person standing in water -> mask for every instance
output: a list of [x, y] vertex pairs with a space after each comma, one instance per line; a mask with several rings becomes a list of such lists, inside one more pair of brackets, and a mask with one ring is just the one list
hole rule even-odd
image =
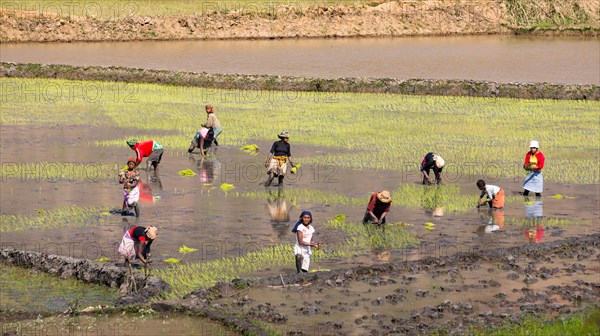
[[214, 112], [214, 107], [210, 104], [205, 106], [205, 110], [207, 114], [207, 119], [206, 123], [201, 126], [210, 129], [212, 129], [214, 133], [214, 138], [213, 142], [217, 147], [219, 145], [217, 139], [218, 135], [222, 132], [222, 127], [215, 113]]
[[289, 133], [286, 131], [282, 131], [278, 136], [280, 140], [273, 143], [269, 154], [264, 165], [267, 168], [268, 178], [264, 186], [269, 186], [274, 178], [277, 177], [279, 187], [283, 184], [284, 177], [287, 171], [287, 162], [289, 161], [293, 168], [297, 166], [292, 161], [291, 147], [289, 143]]
[[119, 173], [119, 183], [123, 185], [123, 191], [124, 197], [122, 207], [122, 215], [125, 215], [127, 210], [133, 207], [137, 218], [140, 215], [138, 201], [139, 203], [140, 193], [139, 187], [140, 181], [139, 172], [137, 171], [135, 158], [129, 158], [127, 164], [127, 169], [121, 170]]
[[543, 180], [542, 169], [544, 168], [545, 158], [542, 152], [539, 151], [539, 142], [535, 140], [532, 140], [529, 145], [530, 151], [526, 154], [523, 168], [529, 172], [524, 181], [523, 186], [524, 190], [523, 195], [528, 196], [530, 192], [534, 192], [537, 197], [541, 197], [543, 190], [544, 178]]

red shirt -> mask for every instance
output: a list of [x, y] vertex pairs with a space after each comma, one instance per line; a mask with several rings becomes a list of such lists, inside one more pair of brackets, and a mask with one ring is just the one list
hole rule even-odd
[[391, 201], [388, 203], [384, 203], [380, 201], [377, 197], [377, 193], [373, 193], [370, 198], [369, 205], [368, 203], [367, 211], [371, 211], [378, 217], [385, 212], [389, 212], [391, 205]]
[[129, 233], [132, 238], [132, 239], [142, 241], [147, 241], [147, 240], [145, 236], [145, 227], [135, 226], [133, 226], [129, 231]]
[[133, 148], [133, 149], [136, 153], [136, 161], [139, 165], [141, 163], [144, 157], [149, 157], [152, 152], [154, 141], [152, 140], [147, 140], [147, 141], [136, 143]]
[[[539, 170], [541, 170], [543, 168], [545, 160], [545, 158], [542, 152], [538, 151], [537, 153], [532, 156], [534, 156], [537, 158], [537, 165]], [[526, 155], [524, 165], [527, 165], [530, 161], [532, 154], [530, 153], [532, 152], [528, 152]]]

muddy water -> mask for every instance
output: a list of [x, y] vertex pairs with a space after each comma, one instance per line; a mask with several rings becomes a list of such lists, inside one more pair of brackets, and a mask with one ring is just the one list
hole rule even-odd
[[[397, 274], [376, 274], [363, 278], [323, 283], [311, 283], [300, 285], [251, 288], [217, 301], [219, 305], [253, 318], [258, 318], [283, 334], [300, 330], [321, 335], [364, 335], [373, 330], [390, 331], [399, 325], [411, 323], [423, 323], [440, 326], [457, 318], [457, 315], [471, 316], [502, 315], [512, 316], [534, 306], [550, 308], [556, 312], [577, 308], [580, 304], [576, 298], [594, 292], [591, 286], [569, 291], [554, 289], [572, 286], [576, 283], [597, 284], [597, 251], [587, 258], [580, 258], [576, 254], [571, 258], [557, 258], [551, 261], [519, 260], [518, 265], [514, 270], [506, 270], [506, 265], [501, 262], [466, 262], [458, 267], [438, 267], [434, 272], [408, 271]], [[545, 270], [546, 276], [538, 277], [534, 270]], [[585, 300], [597, 301], [597, 296], [590, 295]], [[533, 274], [533, 278], [529, 278], [529, 273]]]
[[600, 73], [598, 40], [594, 38], [555, 38], [508, 36], [466, 36], [460, 37], [420, 37], [398, 38], [340, 39], [229, 41], [200, 41], [77, 43], [31, 44], [2, 44], [1, 61], [56, 64], [115, 66], [217, 73], [269, 74], [330, 78], [343, 77], [371, 77], [487, 80], [505, 82], [546, 82], [576, 84], [600, 84]]
[[77, 280], [61, 280], [54, 276], [32, 270], [28, 270], [0, 264], [0, 310], [8, 311], [13, 310], [32, 313], [39, 312], [62, 313], [70, 307], [78, 304], [82, 307], [104, 305], [112, 305], [119, 295], [115, 289], [111, 289], [104, 286], [87, 284]]
[[[85, 222], [50, 230], [35, 230], [3, 233], [1, 237], [2, 246], [94, 259], [107, 256], [113, 262], [119, 261], [115, 250], [125, 230], [132, 225], [156, 225], [161, 229], [160, 237], [152, 247], [157, 261], [154, 267], [167, 267], [161, 260], [174, 257], [188, 263], [242, 255], [266, 246], [293, 243], [294, 239], [289, 230], [302, 209], [312, 209], [318, 235], [329, 244], [343, 244], [345, 237], [342, 233], [321, 230], [319, 225], [341, 213], [356, 221], [361, 220], [370, 193], [383, 189], [396, 189], [403, 177], [395, 172], [334, 170], [330, 167], [303, 166], [301, 177], [288, 180], [284, 189], [282, 202], [289, 218], [276, 219], [270, 208], [277, 205], [267, 198], [238, 197], [235, 193], [262, 191], [264, 152], [254, 157], [226, 145], [218, 148], [214, 156], [200, 165], [197, 156], [189, 157], [184, 151], [166, 150], [157, 181], [142, 171], [141, 217], [114, 215], [107, 216], [101, 227], [96, 227], [96, 222]], [[572, 186], [547, 183], [545, 195], [541, 204], [509, 203], [504, 212], [505, 225], [492, 232], [485, 227], [496, 225], [498, 218], [476, 210], [437, 217], [425, 210], [394, 207], [387, 218], [390, 223], [401, 221], [412, 224], [408, 229], [422, 241], [418, 246], [404, 250], [365, 252], [365, 256], [344, 260], [321, 261], [313, 267], [328, 269], [451, 254], [458, 252], [548, 241], [598, 232], [599, 228], [594, 222], [600, 214], [598, 186]], [[111, 163], [120, 168], [133, 152], [126, 148], [108, 148], [89, 146], [86, 139], [101, 139], [115, 137], [124, 130], [87, 127], [49, 129], [25, 127], [1, 127], [3, 139], [10, 139], [10, 146], [1, 146], [2, 164], [14, 164], [18, 170], [20, 162], [39, 163], [32, 171], [25, 172], [18, 178], [4, 178], [1, 190], [0, 205], [3, 214], [34, 214], [36, 210], [72, 205], [120, 210], [122, 192], [116, 178], [117, 171], [101, 172], [83, 181], [71, 179], [68, 171], [61, 179], [44, 178], [44, 162], [71, 162], [92, 166], [98, 162]], [[364, 197], [365, 205], [329, 206], [320, 202], [293, 202], [295, 192], [301, 188], [332, 190], [351, 197]], [[533, 218], [531, 205], [545, 217], [587, 221], [587, 223], [567, 226], [542, 227], [543, 237]], [[466, 176], [456, 181], [466, 193], [473, 193], [474, 202], [478, 193], [473, 183], [480, 177]], [[521, 190], [521, 181], [497, 181], [511, 195]], [[296, 146], [294, 150], [298, 158], [306, 157], [321, 149]], [[293, 272], [291, 258], [290, 265], [270, 270], [273, 274]], [[178, 251], [183, 244], [200, 250], [182, 256]], [[178, 171], [189, 168], [200, 174], [192, 177], [179, 176]], [[223, 183], [233, 184], [236, 188], [226, 193], [218, 187]], [[558, 193], [576, 198], [554, 199], [547, 196]], [[33, 130], [39, 135], [38, 139], [58, 139], [39, 142], [29, 136]], [[434, 222], [435, 230], [425, 231], [424, 222]], [[271, 143], [257, 142], [261, 148], [267, 148]], [[529, 230], [533, 230], [533, 242], [528, 239]], [[271, 187], [272, 194], [277, 195], [278, 187]], [[520, 220], [520, 225], [510, 224]]]
[[160, 335], [240, 335], [236, 332], [202, 317], [173, 314], [164, 314], [158, 315], [143, 311], [136, 313], [132, 313], [124, 315], [96, 315], [80, 316], [72, 318], [68, 317], [51, 317], [32, 320], [21, 320], [2, 324], [3, 335], [46, 335], [50, 336], [69, 335], [131, 335], [142, 334], [151, 336]]

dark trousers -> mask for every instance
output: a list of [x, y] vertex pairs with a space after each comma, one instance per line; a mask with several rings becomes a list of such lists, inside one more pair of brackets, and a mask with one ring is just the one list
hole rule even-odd
[[[370, 212], [366, 211], [362, 223], [365, 224], [374, 223], [373, 219], [369, 213]], [[386, 218], [382, 218], [384, 219], [378, 224], [382, 225], [386, 223]], [[377, 216], [377, 218], [381, 218], [381, 214], [374, 213], [375, 216]]]

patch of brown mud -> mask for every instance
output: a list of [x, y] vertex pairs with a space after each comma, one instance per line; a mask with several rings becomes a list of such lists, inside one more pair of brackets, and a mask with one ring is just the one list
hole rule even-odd
[[[4, 10], [0, 13], [0, 41], [6, 42], [97, 41], [166, 40], [193, 39], [220, 39], [334, 37], [395, 36], [474, 34], [489, 34], [508, 33], [512, 31], [508, 26], [524, 27], [523, 32], [531, 32], [539, 22], [554, 19], [546, 14], [552, 10], [539, 11], [530, 17], [525, 15], [531, 22], [515, 23], [515, 14], [501, 2], [494, 1], [472, 2], [430, 1], [417, 2], [411, 1], [389, 2], [384, 3], [360, 4], [303, 5], [297, 4], [273, 6], [256, 4], [241, 8], [227, 8], [227, 3], [211, 3], [212, 13], [200, 13], [193, 15], [142, 16], [131, 15], [124, 17], [102, 18], [83, 16], [60, 17], [43, 12]], [[557, 23], [552, 33], [595, 34], [594, 30], [584, 23], [588, 21], [595, 27], [597, 15], [593, 5], [580, 5], [578, 1], [571, 1], [591, 19], [581, 23], [577, 18], [571, 22]], [[571, 30], [565, 28], [578, 28], [583, 25], [587, 29]], [[563, 11], [569, 18], [578, 16]]]
[[278, 332], [311, 335], [317, 330], [319, 335], [352, 335], [400, 333], [414, 335], [443, 330], [462, 335], [471, 326], [494, 328], [506, 322], [518, 322], [527, 314], [534, 313], [550, 318], [576, 311], [587, 305], [600, 303], [600, 283], [597, 276], [600, 257], [600, 236], [596, 235], [526, 248], [501, 249], [484, 253], [426, 260], [399, 264], [389, 264], [368, 268], [358, 268], [342, 271], [305, 274], [246, 282], [238, 280], [229, 285], [219, 285], [212, 289], [192, 293], [187, 299], [205, 304], [215, 309], [228, 311], [251, 320], [258, 320]]
[[275, 8], [257, 5], [247, 9], [191, 15], [155, 16], [133, 16], [104, 19], [92, 17], [77, 17], [63, 18], [18, 11], [3, 11], [0, 16], [0, 38], [1, 42], [50, 41], [121, 41], [155, 39], [159, 40], [193, 39], [330, 37], [477, 34], [506, 33], [510, 31], [500, 25], [506, 21], [506, 10], [496, 2], [468, 3], [439, 1], [405, 3], [389, 2], [373, 7], [364, 4], [354, 5], [339, 4], [331, 5], [282, 5]]

